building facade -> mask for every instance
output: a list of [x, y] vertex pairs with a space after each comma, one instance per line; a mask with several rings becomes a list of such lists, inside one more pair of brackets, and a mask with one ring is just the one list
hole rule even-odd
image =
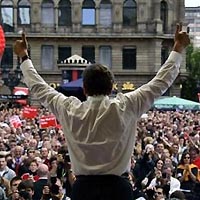
[[[176, 23], [184, 20], [184, 0], [70, 0], [12, 0], [2, 0], [0, 7], [2, 25], [4, 29], [6, 37], [6, 47], [1, 64], [1, 68], [7, 68], [12, 69], [19, 65], [19, 60], [13, 53], [13, 42], [21, 37], [21, 30], [25, 30], [29, 44], [29, 54], [37, 70], [41, 75], [51, 86], [55, 87], [63, 82], [63, 79], [71, 81], [81, 76], [80, 71], [77, 76], [77, 60], [66, 64], [64, 60], [76, 54], [91, 63], [101, 63], [106, 65], [115, 73], [116, 85], [119, 91], [132, 90], [140, 86], [153, 78], [167, 57], [173, 45], [173, 39]], [[168, 95], [173, 95], [180, 96], [181, 80], [186, 73], [185, 66], [185, 61], [181, 66], [180, 74], [173, 86], [168, 90]], [[0, 89], [0, 93], [6, 93], [9, 88], [2, 84]], [[84, 68], [84, 63], [80, 68]], [[19, 85], [23, 85], [23, 81]]]
[[198, 7], [186, 7], [185, 10], [185, 21], [188, 25], [190, 28], [190, 35], [192, 36], [192, 40], [194, 47], [196, 47], [200, 48], [200, 6]]

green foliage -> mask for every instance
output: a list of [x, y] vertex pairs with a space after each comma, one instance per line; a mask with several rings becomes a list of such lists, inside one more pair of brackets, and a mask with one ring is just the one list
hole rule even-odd
[[189, 99], [194, 101], [198, 101], [198, 97], [197, 93], [200, 92], [200, 48], [194, 48], [191, 44], [186, 50], [186, 67], [188, 72], [188, 76], [186, 80], [182, 84], [181, 98]]

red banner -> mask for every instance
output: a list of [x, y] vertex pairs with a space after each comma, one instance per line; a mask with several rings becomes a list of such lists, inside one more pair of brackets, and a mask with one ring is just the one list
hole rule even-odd
[[[15, 87], [13, 91], [13, 94], [16, 95], [28, 95], [29, 93], [29, 92], [28, 88], [22, 87]], [[17, 103], [18, 101], [18, 103], [26, 105], [27, 104], [27, 100], [16, 100]]]
[[15, 128], [17, 128], [21, 127], [22, 123], [18, 115], [14, 115], [12, 116], [11, 116], [9, 120], [11, 125]]
[[56, 116], [50, 115], [49, 116], [45, 116], [41, 117], [39, 121], [40, 121], [40, 128], [43, 129], [51, 127], [56, 127], [57, 125], [57, 121], [55, 117]]
[[29, 107], [27, 106], [23, 108], [23, 117], [26, 118], [32, 119], [33, 118], [37, 117], [38, 111], [38, 109], [33, 107]]

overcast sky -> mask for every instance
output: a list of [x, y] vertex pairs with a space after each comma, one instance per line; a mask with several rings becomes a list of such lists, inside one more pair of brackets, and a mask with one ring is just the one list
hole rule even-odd
[[188, 7], [195, 7], [200, 6], [200, 0], [185, 0], [185, 6]]

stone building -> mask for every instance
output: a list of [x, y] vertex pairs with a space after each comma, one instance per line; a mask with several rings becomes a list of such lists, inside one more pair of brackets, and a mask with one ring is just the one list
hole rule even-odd
[[187, 23], [190, 28], [190, 34], [192, 37], [192, 42], [194, 47], [200, 48], [200, 6], [198, 7], [186, 7], [185, 10], [185, 22]]
[[[70, 81], [81, 77], [81, 71], [86, 63], [82, 63], [81, 69], [77, 68], [77, 60], [67, 64], [63, 61], [76, 54], [90, 63], [95, 62], [105, 64], [111, 68], [115, 75], [117, 87], [119, 91], [132, 90], [151, 80], [167, 57], [173, 44], [173, 39], [176, 23], [184, 20], [184, 0], [70, 0], [6, 0], [2, 0], [0, 7], [2, 25], [4, 29], [6, 37], [6, 47], [1, 66], [3, 68], [15, 69], [19, 65], [19, 61], [13, 53], [12, 45], [15, 40], [20, 38], [22, 28], [26, 32], [30, 47], [29, 52], [34, 65], [43, 78], [53, 87], [63, 83], [63, 79]], [[185, 75], [185, 62], [183, 62], [181, 68], [179, 77], [166, 94], [180, 96], [181, 77]], [[0, 89], [0, 94], [10, 90], [4, 84]], [[19, 85], [23, 85], [23, 81]]]

